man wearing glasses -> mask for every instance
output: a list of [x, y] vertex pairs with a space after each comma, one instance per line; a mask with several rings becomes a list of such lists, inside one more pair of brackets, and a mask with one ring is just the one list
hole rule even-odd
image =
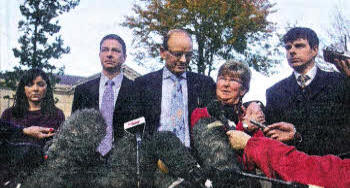
[[150, 134], [156, 131], [171, 131], [179, 138], [186, 147], [190, 147], [190, 130], [189, 125], [191, 112], [197, 107], [201, 107], [206, 105], [215, 92], [215, 84], [212, 78], [191, 72], [187, 72], [187, 68], [191, 59], [193, 51], [192, 44], [192, 40], [190, 36], [185, 30], [175, 29], [169, 31], [163, 40], [163, 44], [160, 50], [161, 57], [165, 62], [165, 68], [140, 77], [135, 80], [135, 89], [136, 97], [135, 99], [136, 115], [145, 117], [147, 125], [145, 131]]

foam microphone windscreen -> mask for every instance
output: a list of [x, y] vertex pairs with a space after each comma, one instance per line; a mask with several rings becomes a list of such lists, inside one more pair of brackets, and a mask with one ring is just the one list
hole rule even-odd
[[[224, 104], [218, 100], [216, 99], [212, 100], [211, 100], [207, 107], [208, 113], [209, 113], [211, 117], [213, 117], [218, 120], [220, 120], [223, 124], [227, 124], [224, 126], [227, 126], [229, 120], [237, 124], [239, 120], [238, 113], [236, 112], [239, 107], [234, 105], [230, 105]], [[229, 130], [231, 129], [229, 128], [225, 128]]]
[[[159, 180], [155, 175], [158, 159], [161, 159], [168, 167], [170, 176], [175, 177], [182, 177], [187, 175], [197, 163], [196, 161], [189, 151], [173, 133], [167, 132], [157, 132], [152, 135], [145, 135], [142, 141], [140, 158], [141, 180], [141, 187], [152, 187], [156, 185], [162, 185], [160, 182], [153, 182]], [[125, 134], [124, 137], [115, 140], [115, 146], [110, 153], [107, 165], [109, 169], [99, 168], [98, 170], [99, 174], [104, 174], [98, 180], [98, 184], [104, 187], [136, 187], [137, 180], [136, 147], [136, 137], [130, 134]], [[165, 181], [174, 179], [169, 178], [167, 179], [162, 179], [163, 186], [167, 182], [163, 182]]]
[[[154, 186], [159, 187], [168, 187], [180, 178], [187, 180], [182, 182], [180, 187], [183, 187], [186, 182], [189, 186], [186, 187], [193, 187], [197, 185], [192, 184], [198, 176], [200, 178], [205, 178], [204, 173], [198, 174], [197, 177], [194, 176], [194, 171], [202, 171], [197, 165], [197, 160], [193, 156], [190, 151], [190, 149], [183, 145], [181, 141], [171, 132], [165, 131], [157, 132], [152, 135], [147, 137], [143, 139], [142, 148], [142, 166], [141, 164], [142, 172], [143, 182], [151, 180], [154, 180]], [[156, 171], [158, 159], [160, 159], [166, 166], [168, 170], [168, 174], [164, 174], [157, 170]]]
[[[231, 147], [226, 132], [222, 129], [223, 123], [217, 120], [216, 118], [211, 117], [209, 118], [203, 118], [198, 121], [193, 128], [192, 132], [193, 138], [193, 145], [197, 152], [197, 156], [200, 163], [204, 168], [209, 169], [214, 169], [211, 179], [219, 186], [226, 187], [226, 186], [231, 187], [244, 187], [250, 184], [250, 180], [243, 179], [235, 173], [225, 173], [228, 172], [240, 172], [241, 170], [240, 164], [237, 159], [238, 159], [236, 153]], [[216, 124], [216, 126], [212, 126], [211, 124]]]
[[210, 115], [211, 116], [217, 118], [215, 119], [220, 119], [221, 115], [225, 113], [223, 113], [224, 108], [223, 110], [223, 105], [219, 100], [215, 99], [213, 100], [211, 100], [207, 107], [208, 112]]
[[160, 158], [165, 164], [169, 170], [169, 173], [173, 174], [179, 177], [189, 171], [194, 167], [197, 163], [196, 159], [191, 155], [189, 148], [185, 147], [176, 135], [171, 132], [165, 131], [161, 131], [163, 132], [158, 132], [152, 135], [152, 137], [143, 144], [143, 152], [146, 158], [152, 160], [156, 163]]
[[208, 127], [211, 123], [218, 123], [215, 118], [201, 118], [196, 124], [193, 128], [192, 132], [193, 138], [193, 147], [197, 150], [199, 159], [203, 165], [207, 166], [211, 166], [220, 170], [233, 169], [239, 169], [237, 163], [235, 151], [230, 147], [228, 138], [225, 132], [222, 128], [223, 124], [222, 123], [218, 126]]
[[134, 135], [128, 134], [124, 134], [124, 136], [116, 139], [114, 142], [114, 145], [111, 151], [110, 151], [106, 165], [101, 168], [97, 169], [99, 176], [97, 180], [98, 185], [102, 187], [121, 187], [119, 188], [126, 187], [137, 187], [137, 175], [136, 170], [137, 172], [136, 157], [136, 140]]
[[92, 186], [95, 174], [95, 169], [99, 167], [104, 163], [96, 149], [106, 134], [106, 124], [100, 112], [93, 109], [85, 109], [83, 110], [77, 111], [68, 118], [60, 127], [54, 136], [50, 146], [48, 147], [48, 151], [46, 152], [47, 158], [42, 166], [35, 170], [33, 174], [24, 181], [23, 187], [77, 187]]

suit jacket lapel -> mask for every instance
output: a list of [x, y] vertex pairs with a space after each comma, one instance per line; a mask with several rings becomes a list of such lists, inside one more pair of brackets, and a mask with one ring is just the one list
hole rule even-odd
[[[188, 98], [188, 108], [191, 109], [192, 105], [196, 103], [198, 99], [196, 99], [196, 93], [193, 91], [198, 91], [197, 87], [198, 87], [197, 81], [196, 83], [193, 76], [190, 71], [186, 73], [187, 80], [187, 84]], [[190, 111], [189, 114], [191, 113]]]
[[98, 110], [99, 108], [99, 91], [100, 77], [96, 78], [96, 79], [92, 81], [91, 86], [90, 88], [89, 86], [89, 92], [86, 94], [91, 94], [90, 98], [91, 100], [90, 99], [91, 105], [92, 107]]
[[162, 69], [158, 71], [157, 71], [155, 75], [154, 79], [150, 80], [154, 83], [151, 84], [153, 88], [155, 93], [154, 98], [154, 106], [155, 114], [158, 114], [157, 118], [158, 117], [160, 117], [161, 111], [161, 105], [162, 91], [163, 73], [163, 69]]
[[118, 105], [119, 106], [122, 100], [125, 100], [125, 98], [129, 97], [131, 93], [129, 93], [128, 89], [130, 89], [132, 82], [132, 81], [127, 78], [124, 75], [123, 78], [120, 88], [118, 95], [118, 97], [116, 101], [115, 107], [116, 109]]
[[290, 100], [294, 101], [298, 96], [300, 93], [300, 86], [299, 86], [293, 73], [287, 78], [286, 84], [282, 85], [282, 87], [284, 91], [285, 92], [286, 92], [285, 96], [289, 96], [291, 97]]
[[[318, 94], [327, 84], [327, 76], [326, 72], [323, 71], [318, 68], [317, 71], [315, 78], [312, 81], [305, 89], [308, 89], [309, 96], [307, 97], [311, 98]], [[297, 83], [297, 82], [293, 73], [291, 76], [287, 78], [288, 80], [285, 85], [282, 86], [285, 92], [287, 92], [287, 96], [292, 96], [292, 100], [296, 98], [299, 95], [300, 87]]]
[[138, 87], [137, 90], [141, 88], [142, 88], [142, 91], [138, 91], [144, 94], [138, 97], [142, 97], [139, 100], [143, 101], [144, 105], [148, 105], [150, 110], [146, 112], [141, 112], [147, 114], [153, 114], [149, 116], [156, 117], [158, 117], [153, 121], [159, 122], [159, 119], [161, 111], [161, 107], [162, 87], [162, 79], [163, 69], [157, 71], [156, 72], [150, 73], [149, 77], [144, 82], [140, 83], [145, 85], [141, 85], [137, 86], [138, 82], [135, 86]]
[[126, 85], [127, 80], [125, 79], [128, 79], [124, 76], [122, 81], [121, 84], [120, 88], [116, 102], [115, 107], [119, 104], [121, 99], [124, 97], [124, 93], [125, 93], [127, 88], [126, 87], [127, 83]]
[[314, 79], [310, 84], [309, 86], [310, 94], [310, 98], [314, 97], [316, 95], [327, 85], [328, 81], [327, 77], [327, 73], [323, 71], [318, 68], [317, 67], [317, 72]]

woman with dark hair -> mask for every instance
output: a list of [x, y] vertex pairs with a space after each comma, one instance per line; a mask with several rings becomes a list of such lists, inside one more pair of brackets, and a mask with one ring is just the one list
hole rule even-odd
[[[50, 81], [46, 73], [39, 69], [29, 69], [22, 77], [18, 85], [13, 106], [4, 111], [1, 117], [1, 122], [8, 122], [6, 126], [13, 126], [13, 130], [17, 130], [15, 134], [10, 134], [6, 136], [2, 142], [4, 143], [1, 147], [3, 161], [8, 161], [1, 165], [1, 176], [0, 180], [3, 182], [26, 174], [39, 164], [42, 159], [42, 149], [45, 144], [54, 134], [54, 130], [56, 130], [65, 119], [63, 112], [54, 105], [53, 90], [51, 86]], [[5, 132], [11, 128], [4, 128]]]
[[[53, 136], [52, 131], [56, 130], [59, 126], [65, 119], [63, 112], [55, 106], [54, 101], [53, 94], [53, 90], [51, 86], [50, 81], [46, 73], [39, 69], [30, 69], [24, 74], [19, 83], [17, 89], [14, 103], [12, 107], [5, 110], [0, 118], [17, 125], [24, 127], [23, 133], [30, 136], [25, 136], [23, 141], [27, 141], [33, 143], [43, 146], [46, 140], [41, 138], [45, 138]], [[39, 134], [41, 129], [42, 128], [33, 129], [32, 125], [33, 126], [49, 128], [53, 130], [47, 134]], [[25, 131], [28, 127], [32, 127], [30, 132]]]

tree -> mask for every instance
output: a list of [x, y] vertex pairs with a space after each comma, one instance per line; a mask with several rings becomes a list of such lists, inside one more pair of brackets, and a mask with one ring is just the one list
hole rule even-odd
[[8, 71], [3, 74], [5, 82], [2, 84], [14, 90], [16, 86], [18, 79], [25, 69], [36, 68], [42, 69], [46, 72], [50, 74], [53, 79], [54, 84], [57, 80], [51, 75], [58, 69], [58, 74], [63, 74], [63, 67], [59, 68], [49, 62], [52, 58], [59, 59], [62, 55], [70, 52], [70, 47], [64, 47], [63, 41], [59, 33], [61, 27], [59, 24], [57, 17], [62, 14], [69, 11], [78, 5], [80, 0], [24, 0], [23, 4], [19, 7], [24, 19], [19, 21], [18, 28], [22, 35], [18, 40], [20, 47], [13, 49], [14, 56], [19, 59], [19, 65], [14, 67], [14, 71]]
[[[271, 23], [266, 20], [267, 15], [273, 11], [269, 10], [274, 6], [267, 0], [140, 0], [134, 4], [133, 9], [135, 16], [127, 16], [122, 26], [128, 27], [133, 30], [134, 39], [132, 44], [139, 50], [135, 53], [136, 59], [139, 63], [146, 58], [155, 58], [160, 62], [159, 49], [161, 44], [160, 37], [166, 34], [167, 31], [174, 28], [180, 28], [184, 29], [194, 36], [194, 55], [189, 68], [203, 74], [207, 72], [208, 76], [216, 68], [215, 63], [219, 60], [234, 59], [246, 61], [248, 64], [258, 71], [267, 73], [269, 68], [278, 62], [271, 58], [277, 50], [272, 48], [268, 40], [274, 30]], [[265, 53], [260, 53], [262, 49]], [[257, 46], [261, 48], [254, 48]]]
[[[332, 18], [330, 26], [327, 26], [325, 31], [328, 33], [328, 37], [323, 41], [321, 41], [326, 48], [330, 48], [331, 50], [335, 50], [339, 52], [344, 52], [350, 50], [345, 48], [346, 46], [347, 41], [349, 41], [350, 37], [350, 20], [345, 17], [343, 10], [341, 7], [345, 7], [340, 4], [334, 6], [334, 7], [331, 14]], [[320, 53], [317, 57], [317, 62], [319, 67], [324, 70], [329, 71], [335, 71], [336, 67], [333, 65], [325, 61], [322, 53]], [[321, 51], [322, 52], [322, 49], [318, 49]], [[349, 55], [349, 52], [346, 54]]]
[[331, 24], [331, 27], [326, 27], [330, 29], [328, 29], [328, 34], [331, 41], [330, 42], [330, 46], [337, 49], [342, 51], [347, 50], [344, 47], [347, 41], [345, 41], [350, 39], [350, 19], [347, 19], [343, 11], [340, 7], [342, 7], [339, 5], [334, 7], [333, 18], [333, 20]]

